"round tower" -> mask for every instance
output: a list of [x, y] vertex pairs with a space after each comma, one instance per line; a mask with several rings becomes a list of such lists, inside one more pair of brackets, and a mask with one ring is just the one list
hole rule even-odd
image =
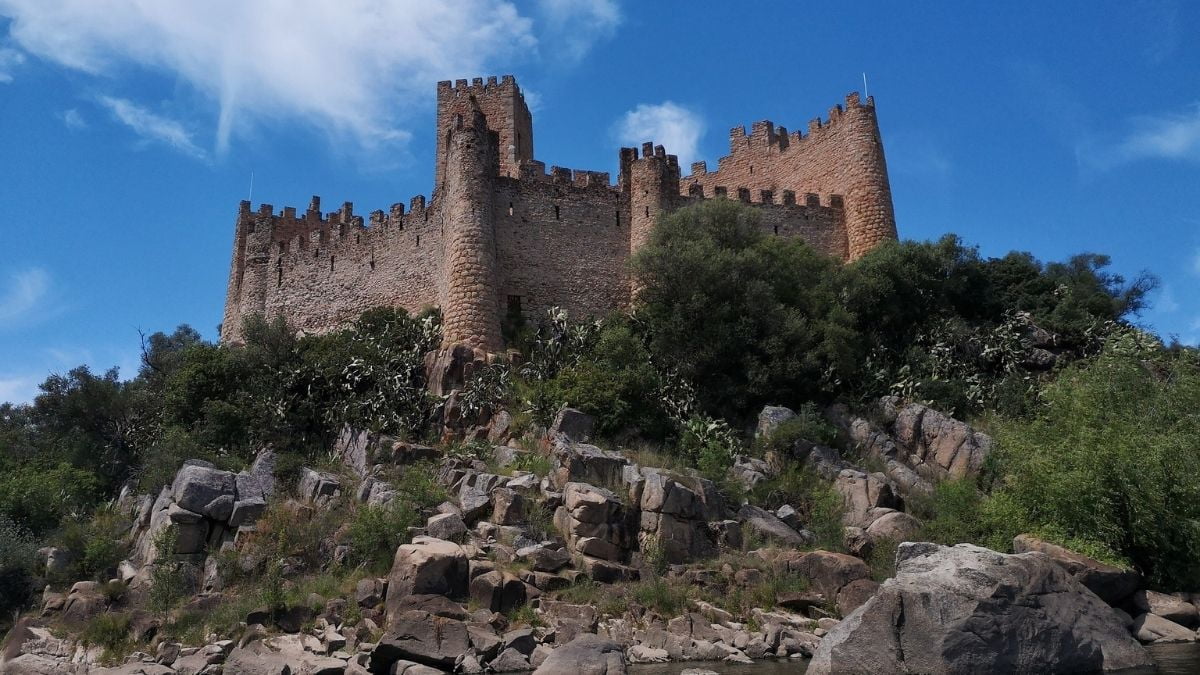
[[491, 353], [498, 353], [503, 347], [498, 303], [497, 272], [492, 210], [494, 181], [497, 174], [496, 135], [489, 131], [483, 113], [477, 109], [469, 115], [456, 117], [446, 136], [445, 179], [439, 198], [444, 210], [445, 275], [441, 287], [441, 306], [443, 314], [444, 345], [462, 344]]
[[886, 164], [873, 97], [868, 97], [866, 104], [861, 104], [857, 92], [847, 96], [847, 106], [841, 121], [849, 125], [845, 157], [852, 166], [847, 173], [849, 183], [845, 187], [845, 219], [847, 232], [849, 260], [853, 261], [883, 242], [898, 238]]

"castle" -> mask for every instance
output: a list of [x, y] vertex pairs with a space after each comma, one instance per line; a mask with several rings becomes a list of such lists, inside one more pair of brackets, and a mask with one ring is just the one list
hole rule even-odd
[[888, 177], [873, 99], [851, 94], [829, 112], [828, 121], [811, 120], [806, 133], [790, 132], [767, 121], [754, 123], [748, 136], [741, 125], [730, 132], [730, 151], [711, 172], [704, 162], [692, 163], [690, 176], [682, 176], [677, 158], [651, 143], [619, 150], [619, 175], [614, 186], [608, 173], [550, 167], [534, 158], [532, 117], [514, 77], [438, 82], [435, 184], [431, 200], [418, 196], [362, 218], [348, 201], [338, 210], [324, 215], [317, 196], [302, 215], [290, 206], [277, 213], [268, 203], [255, 210], [243, 200], [237, 219], [221, 341], [239, 343], [244, 318], [252, 314], [284, 315], [297, 330], [317, 333], [349, 322], [367, 308], [393, 305], [412, 311], [435, 305], [443, 312], [445, 341], [492, 353], [502, 352], [501, 322], [506, 315], [536, 316], [557, 305], [576, 317], [599, 315], [629, 305], [634, 291], [627, 261], [647, 241], [658, 215], [700, 200], [721, 197], [744, 201], [761, 211], [761, 226], [771, 235], [800, 237], [819, 250], [849, 261], [897, 235]]

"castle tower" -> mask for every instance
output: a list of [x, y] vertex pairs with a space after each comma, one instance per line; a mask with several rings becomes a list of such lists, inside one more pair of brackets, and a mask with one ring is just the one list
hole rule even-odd
[[866, 105], [861, 104], [857, 92], [846, 97], [847, 106], [839, 121], [847, 127], [844, 131], [846, 138], [845, 158], [849, 169], [842, 190], [845, 196], [846, 222], [850, 260], [856, 260], [881, 243], [898, 239], [890, 186], [873, 97], [868, 97]]
[[227, 296], [221, 329], [221, 341], [227, 343], [242, 343], [243, 319], [253, 314], [262, 314], [265, 309], [268, 278], [268, 264], [270, 255], [272, 206], [264, 204], [258, 214], [252, 213], [250, 201], [241, 201], [239, 207], [239, 212], [235, 227], [235, 238]]
[[504, 75], [498, 82], [496, 77], [474, 78], [470, 83], [465, 79], [458, 80], [452, 85], [450, 81], [439, 82], [437, 86], [437, 163], [435, 169], [435, 192], [442, 187], [446, 178], [445, 172], [446, 144], [449, 132], [469, 120], [476, 110], [482, 111], [487, 127], [498, 134], [499, 175], [520, 178], [520, 163], [533, 158], [532, 117], [513, 75]]
[[440, 303], [443, 313], [444, 345], [463, 344], [497, 354], [503, 347], [498, 303], [497, 270], [493, 213], [493, 194], [498, 161], [496, 154], [498, 134], [488, 129], [485, 115], [477, 108], [468, 116], [456, 117], [454, 126], [445, 133], [446, 156], [439, 158], [439, 166], [444, 167], [445, 183], [438, 195], [443, 208], [445, 264]]
[[622, 148], [620, 152], [621, 173], [619, 181], [622, 190], [628, 191], [631, 214], [630, 221], [630, 255], [634, 254], [648, 242], [659, 214], [673, 209], [680, 192], [680, 170], [676, 155], [667, 155], [663, 146], [647, 142], [642, 145], [642, 158], [638, 159], [637, 148]]

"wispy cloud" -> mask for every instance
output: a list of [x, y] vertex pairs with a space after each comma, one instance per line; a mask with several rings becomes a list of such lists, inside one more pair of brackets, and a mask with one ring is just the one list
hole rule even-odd
[[39, 392], [38, 385], [44, 380], [44, 376], [26, 374], [24, 375], [0, 375], [0, 403], [11, 403], [15, 404], [30, 403]]
[[1163, 313], [1172, 313], [1177, 312], [1180, 308], [1180, 304], [1177, 299], [1171, 285], [1167, 284], [1163, 284], [1156, 304], [1155, 309]]
[[75, 107], [61, 112], [59, 116], [67, 128], [74, 131], [86, 129], [88, 125], [81, 113]]
[[640, 104], [634, 109], [626, 113], [617, 123], [614, 134], [618, 142], [635, 145], [648, 141], [663, 145], [668, 153], [677, 155], [685, 173], [688, 165], [697, 158], [699, 142], [705, 127], [703, 119], [696, 112], [670, 101], [659, 104]]
[[12, 71], [18, 66], [24, 63], [25, 57], [23, 53], [14, 49], [5, 47], [0, 49], [0, 83], [10, 83], [13, 79]]
[[1089, 168], [1103, 170], [1138, 161], [1149, 160], [1174, 160], [1200, 162], [1200, 102], [1178, 111], [1136, 117], [1129, 122], [1130, 130], [1116, 142], [1099, 142], [1090, 140], [1080, 145], [1077, 153], [1082, 163]]
[[49, 309], [46, 305], [51, 289], [51, 279], [47, 271], [39, 267], [33, 267], [15, 272], [9, 275], [7, 284], [0, 296], [0, 324], [11, 326], [20, 325], [37, 318]]
[[611, 0], [539, 0], [540, 18], [544, 24], [543, 41], [545, 45], [543, 56], [549, 61], [564, 60], [569, 63], [578, 62], [596, 42], [613, 36], [622, 19], [619, 5]]
[[88, 0], [0, 0], [0, 16], [10, 17], [10, 39], [23, 50], [61, 66], [95, 75], [119, 75], [132, 66], [177, 78], [213, 103], [217, 152], [225, 150], [232, 136], [263, 122], [284, 119], [311, 125], [337, 139], [357, 140], [363, 149], [402, 143], [411, 135], [403, 126], [416, 110], [427, 106], [435, 81], [494, 74], [490, 69], [502, 64], [506, 73], [523, 60], [561, 58], [550, 46], [563, 39], [572, 55], [581, 55], [596, 40], [611, 34], [621, 14], [613, 0], [588, 1], [546, 0], [533, 6], [502, 0], [461, 0], [451, 3], [416, 0], [221, 0], [126, 0], [117, 3]]
[[97, 99], [103, 106], [111, 111], [116, 119], [130, 128], [145, 140], [163, 143], [187, 155], [200, 159], [206, 158], [206, 152], [195, 144], [191, 133], [178, 121], [158, 115], [126, 99], [102, 96]]

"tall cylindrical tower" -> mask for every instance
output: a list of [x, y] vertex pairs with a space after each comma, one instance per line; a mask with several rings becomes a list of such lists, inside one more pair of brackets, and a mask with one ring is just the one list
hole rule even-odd
[[494, 224], [492, 211], [494, 183], [497, 172], [496, 135], [489, 131], [483, 113], [477, 109], [472, 114], [459, 117], [447, 133], [444, 189], [439, 193], [444, 219], [445, 272], [441, 290], [445, 345], [462, 344], [497, 354], [503, 347], [498, 302]]
[[847, 173], [850, 182], [845, 188], [846, 225], [850, 261], [859, 258], [881, 243], [898, 238], [886, 164], [873, 97], [868, 97], [866, 104], [861, 104], [857, 93], [847, 96], [847, 106], [840, 122], [848, 124], [845, 158], [852, 168]]

